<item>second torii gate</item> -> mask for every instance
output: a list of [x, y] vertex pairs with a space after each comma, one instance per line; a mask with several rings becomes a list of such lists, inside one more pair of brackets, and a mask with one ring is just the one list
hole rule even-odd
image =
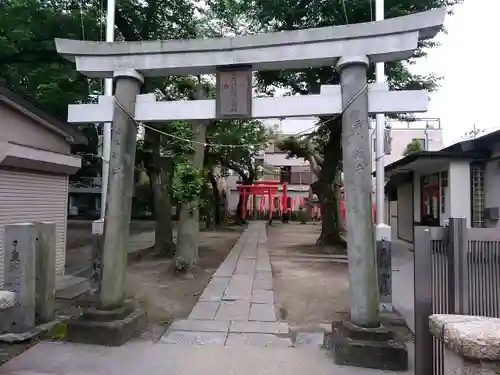
[[244, 185], [242, 180], [237, 182], [237, 188], [241, 195], [241, 205], [242, 219], [244, 220], [246, 217], [246, 197], [250, 195], [254, 195], [268, 196], [268, 211], [269, 219], [271, 219], [273, 211], [272, 208], [272, 197], [275, 196], [278, 190], [278, 186], [282, 184], [282, 194], [281, 198], [282, 202], [282, 207], [286, 209], [287, 208], [287, 195], [288, 185], [286, 182], [282, 182], [275, 180], [259, 180], [249, 185]]

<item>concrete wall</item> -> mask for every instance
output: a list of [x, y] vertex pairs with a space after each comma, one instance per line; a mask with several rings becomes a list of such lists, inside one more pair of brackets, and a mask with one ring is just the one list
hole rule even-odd
[[0, 140], [7, 140], [19, 144], [39, 149], [66, 154], [70, 152], [69, 145], [62, 136], [44, 127], [29, 117], [1, 102], [0, 103]]
[[412, 214], [412, 206], [414, 201], [413, 196], [413, 187], [412, 183], [408, 183], [398, 187], [397, 196], [398, 196], [397, 207], [397, 231], [396, 233], [397, 237], [406, 241], [413, 241], [413, 224], [414, 222]]

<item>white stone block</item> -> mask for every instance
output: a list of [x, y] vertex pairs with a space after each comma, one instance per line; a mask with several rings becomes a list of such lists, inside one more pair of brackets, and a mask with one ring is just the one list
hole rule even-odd
[[16, 293], [8, 291], [0, 291], [0, 310], [3, 310], [14, 307], [16, 302]]

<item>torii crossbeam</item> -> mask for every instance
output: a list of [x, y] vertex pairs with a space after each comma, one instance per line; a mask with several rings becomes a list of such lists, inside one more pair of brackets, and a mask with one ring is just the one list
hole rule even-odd
[[[340, 85], [322, 85], [320, 95], [302, 95], [272, 98], [253, 98], [252, 117], [259, 119], [283, 117], [303, 117], [329, 115], [334, 115], [342, 112], [342, 98]], [[160, 122], [180, 120], [217, 120], [216, 100], [168, 101], [156, 101], [154, 94], [137, 95], [135, 108], [134, 119], [139, 122]], [[428, 108], [428, 93], [424, 90], [398, 91], [389, 91], [387, 84], [371, 84], [368, 88], [369, 113], [373, 115], [379, 113], [393, 114], [410, 112], [415, 113], [425, 112]], [[68, 115], [68, 122], [77, 124], [99, 122], [112, 122], [114, 107], [114, 97], [106, 96], [99, 96], [98, 104], [77, 104], [69, 106]]]

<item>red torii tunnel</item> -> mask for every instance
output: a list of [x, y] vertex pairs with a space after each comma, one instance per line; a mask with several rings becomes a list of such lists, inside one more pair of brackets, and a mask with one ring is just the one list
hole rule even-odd
[[244, 185], [242, 181], [237, 181], [237, 188], [240, 193], [242, 197], [241, 202], [242, 206], [241, 207], [242, 219], [245, 220], [246, 218], [246, 200], [247, 196], [253, 195], [268, 196], [268, 213], [270, 220], [272, 217], [273, 211], [272, 207], [273, 203], [273, 198], [276, 194], [278, 190], [279, 185], [282, 185], [281, 205], [286, 211], [287, 207], [287, 193], [288, 185], [286, 182], [282, 182], [274, 180], [259, 180], [250, 185]]

